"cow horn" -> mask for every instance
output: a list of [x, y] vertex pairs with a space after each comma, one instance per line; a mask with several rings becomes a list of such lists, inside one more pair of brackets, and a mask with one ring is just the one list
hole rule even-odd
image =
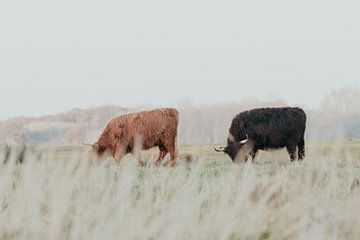
[[82, 145], [89, 146], [93, 147], [95, 145], [93, 144], [85, 143], [81, 142]]
[[214, 150], [217, 152], [224, 152], [225, 151], [225, 147], [221, 147], [217, 149], [214, 147]]
[[246, 139], [240, 141], [239, 143], [241, 144], [245, 144], [248, 140], [248, 135], [246, 133]]

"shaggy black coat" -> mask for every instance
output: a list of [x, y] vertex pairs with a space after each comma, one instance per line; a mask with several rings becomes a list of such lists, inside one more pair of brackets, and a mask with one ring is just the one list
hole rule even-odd
[[305, 148], [304, 136], [306, 125], [306, 114], [301, 108], [284, 107], [280, 108], [260, 108], [242, 112], [235, 117], [232, 122], [229, 131], [229, 136], [227, 140], [227, 146], [224, 151], [226, 153], [234, 160], [238, 152], [244, 144], [239, 144], [240, 141], [248, 138], [248, 141], [252, 143], [250, 153], [250, 155], [254, 158], [258, 150], [276, 149], [286, 147], [292, 160], [296, 160], [296, 149], [298, 149], [298, 159], [300, 160], [304, 158], [305, 154]]

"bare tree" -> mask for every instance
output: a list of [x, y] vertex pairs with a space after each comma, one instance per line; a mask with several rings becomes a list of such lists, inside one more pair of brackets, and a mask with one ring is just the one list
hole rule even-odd
[[346, 87], [334, 90], [327, 94], [326, 94], [321, 103], [321, 107], [323, 111], [341, 116], [360, 116], [360, 88], [355, 86]]

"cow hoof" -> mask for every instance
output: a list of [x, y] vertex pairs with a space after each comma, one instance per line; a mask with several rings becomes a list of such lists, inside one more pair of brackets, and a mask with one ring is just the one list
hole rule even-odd
[[175, 167], [176, 163], [175, 161], [171, 162], [170, 160], [169, 165], [171, 167]]

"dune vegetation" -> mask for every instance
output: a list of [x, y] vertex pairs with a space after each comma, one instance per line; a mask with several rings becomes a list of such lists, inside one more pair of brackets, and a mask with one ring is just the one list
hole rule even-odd
[[158, 168], [154, 166], [155, 150], [142, 155], [148, 163], [143, 167], [138, 167], [132, 156], [128, 156], [118, 165], [109, 159], [94, 165], [89, 165], [86, 152], [81, 150], [53, 150], [33, 151], [26, 153], [22, 164], [16, 163], [16, 154], [10, 154], [8, 162], [0, 164], [0, 239], [181, 239], [247, 239], [251, 240], [280, 239], [325, 239], [357, 239], [360, 235], [360, 180], [359, 143], [354, 142], [343, 144], [330, 144], [313, 143], [308, 148], [308, 155], [303, 162], [290, 162], [285, 151], [261, 152], [254, 163], [233, 164], [225, 155], [212, 153], [210, 146], [187, 147], [183, 146], [179, 151], [191, 153], [192, 162], [187, 162], [180, 156], [177, 167], [171, 168], [164, 166]]

